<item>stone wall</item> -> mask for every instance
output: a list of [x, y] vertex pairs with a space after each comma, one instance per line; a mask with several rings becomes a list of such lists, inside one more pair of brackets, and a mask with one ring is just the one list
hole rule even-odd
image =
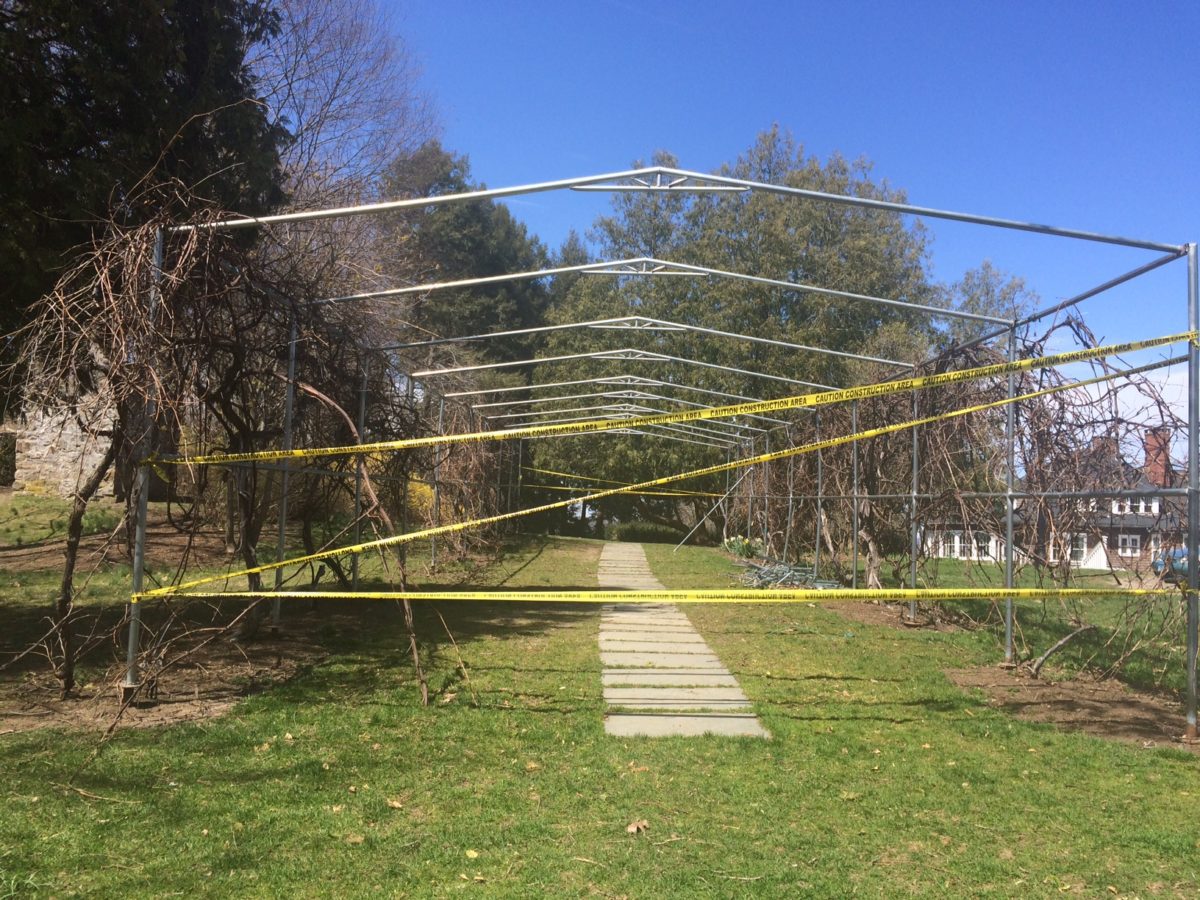
[[[89, 430], [104, 429], [111, 420], [111, 410], [97, 408], [83, 413], [91, 418], [86, 429], [74, 411], [39, 411], [25, 413], [19, 421], [6, 423], [1, 430], [16, 435], [16, 470], [13, 490], [68, 498], [103, 459], [106, 438], [96, 438]], [[112, 495], [112, 473], [98, 495]]]

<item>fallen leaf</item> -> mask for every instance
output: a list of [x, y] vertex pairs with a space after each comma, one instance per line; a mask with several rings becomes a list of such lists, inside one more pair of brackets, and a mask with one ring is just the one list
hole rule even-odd
[[350, 785], [348, 789], [348, 790], [352, 794], [357, 792], [357, 787], [353, 785]]
[[450, 703], [457, 697], [457, 693], [452, 692], [444, 694], [440, 699], [439, 702], [442, 706]]
[[647, 831], [649, 827], [649, 822], [643, 818], [632, 822], [627, 825], [625, 831], [630, 834], [636, 834]]
[[390, 799], [387, 801], [387, 805], [389, 808], [398, 810], [403, 808], [403, 804], [400, 800], [396, 799]]
[[365, 837], [360, 834], [348, 834], [345, 839], [346, 843], [353, 845], [360, 845], [364, 843]]
[[477, 859], [480, 855], [479, 851], [473, 849], [469, 849], [465, 851], [466, 857], [470, 859]]
[[542, 767], [540, 764], [534, 761], [528, 761], [525, 765], [526, 771], [536, 771], [541, 769]]
[[295, 737], [290, 733], [285, 733], [284, 740], [288, 742], [293, 742]]
[[343, 804], [336, 804], [331, 807], [331, 811], [335, 814], [341, 813], [345, 808]]
[[255, 752], [265, 752], [271, 750], [271, 744], [268, 742], [264, 742], [264, 743], [255, 747]]

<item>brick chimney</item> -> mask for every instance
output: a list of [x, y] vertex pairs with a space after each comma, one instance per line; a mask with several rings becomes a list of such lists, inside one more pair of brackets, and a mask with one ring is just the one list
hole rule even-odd
[[1173, 472], [1170, 456], [1171, 428], [1164, 426], [1147, 429], [1143, 439], [1144, 455], [1143, 472], [1147, 480], [1152, 484], [1159, 487], [1171, 486]]

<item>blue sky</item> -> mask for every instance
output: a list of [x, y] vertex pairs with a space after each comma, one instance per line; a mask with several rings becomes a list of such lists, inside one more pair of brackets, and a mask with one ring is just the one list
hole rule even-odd
[[[774, 122], [791, 131], [809, 153], [871, 159], [875, 177], [905, 191], [912, 203], [1177, 243], [1200, 240], [1200, 90], [1196, 81], [1200, 7], [1196, 2], [1119, 3], [1049, 2], [759, 3], [598, 0], [589, 3], [440, 1], [395, 3], [394, 26], [423, 70], [423, 83], [437, 107], [445, 146], [470, 156], [474, 178], [495, 187], [620, 170], [662, 148], [677, 154], [683, 168], [706, 171], [733, 159]], [[985, 259], [1025, 280], [1047, 303], [1074, 294], [1150, 259], [1151, 253], [930, 221], [934, 276], [949, 282]], [[1099, 338], [1115, 340], [1163, 334], [1186, 327], [1185, 265], [1179, 261], [1138, 284], [1083, 307]], [[552, 247], [573, 227], [582, 232], [607, 205], [602, 195], [540, 195], [511, 202], [512, 211]]]

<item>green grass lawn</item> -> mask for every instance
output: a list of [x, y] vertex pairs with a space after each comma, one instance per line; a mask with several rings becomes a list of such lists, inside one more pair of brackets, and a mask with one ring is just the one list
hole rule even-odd
[[[68, 501], [53, 497], [2, 491], [0, 495], [0, 548], [22, 546], [50, 540], [65, 540], [70, 508]], [[122, 507], [110, 498], [98, 498], [90, 504], [83, 523], [85, 535], [113, 532], [122, 519]]]
[[[832, 896], [1194, 896], [1200, 889], [1200, 829], [1189, 803], [1200, 794], [1200, 769], [1195, 756], [1168, 749], [1142, 750], [1015, 720], [951, 686], [942, 670], [995, 661], [995, 638], [987, 632], [902, 631], [850, 623], [835, 612], [803, 604], [687, 607], [688, 614], [748, 693], [773, 739], [613, 739], [603, 733], [596, 609], [579, 605], [442, 604], [470, 679], [429, 605], [418, 605], [418, 621], [435, 702], [420, 708], [395, 604], [339, 605], [329, 612], [330, 661], [285, 686], [248, 698], [223, 718], [166, 728], [122, 731], [93, 759], [97, 735], [48, 731], [0, 737], [0, 762], [6, 774], [4, 815], [0, 815], [0, 896], [444, 896], [757, 897]], [[599, 542], [546, 539], [519, 546], [482, 582], [577, 587], [594, 568]], [[718, 552], [684, 547], [669, 562], [650, 544], [647, 557], [669, 587], [697, 587], [734, 569]], [[630, 835], [625, 826], [643, 818], [650, 829]]]

